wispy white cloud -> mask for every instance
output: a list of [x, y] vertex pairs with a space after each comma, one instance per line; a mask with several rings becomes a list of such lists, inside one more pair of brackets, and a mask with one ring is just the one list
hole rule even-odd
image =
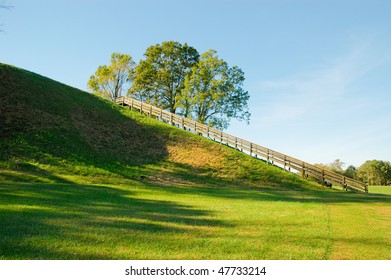
[[[251, 107], [252, 113], [251, 131], [258, 130], [263, 132], [261, 144], [265, 143], [265, 139], [272, 138], [271, 142], [281, 146], [288, 146], [281, 151], [295, 151], [294, 155], [313, 162], [326, 162], [345, 157], [354, 164], [373, 157], [369, 155], [383, 155], [383, 158], [391, 160], [391, 150], [386, 143], [391, 140], [391, 112], [387, 108], [386, 101], [391, 107], [391, 98], [383, 97], [388, 94], [380, 93], [382, 99], [376, 97], [376, 92], [366, 92], [361, 86], [361, 81], [385, 65], [391, 64], [391, 51], [387, 50], [380, 51], [376, 49], [379, 44], [372, 38], [365, 42], [354, 46], [346, 55], [336, 58], [330, 59], [308, 71], [295, 74], [285, 79], [261, 81], [250, 90], [253, 94], [260, 94], [254, 97], [255, 105]], [[290, 137], [289, 141], [281, 140]]]
[[[355, 110], [369, 104], [366, 96], [354, 93], [355, 83], [372, 71], [382, 65], [390, 62], [391, 57], [391, 53], [373, 53], [371, 46], [371, 42], [366, 42], [353, 48], [348, 54], [339, 58], [330, 60], [319, 66], [315, 69], [302, 73], [298, 73], [286, 79], [262, 81], [257, 84], [251, 91], [256, 95], [258, 91], [260, 96], [268, 96], [264, 99], [256, 98], [259, 104], [255, 106], [255, 111], [261, 111], [262, 113], [254, 116], [259, 123], [268, 124], [273, 125], [277, 123], [297, 121], [301, 121], [313, 116], [324, 117], [332, 115], [344, 115], [346, 111], [341, 112], [341, 106], [346, 105], [347, 110]], [[353, 93], [356, 95], [352, 98]]]

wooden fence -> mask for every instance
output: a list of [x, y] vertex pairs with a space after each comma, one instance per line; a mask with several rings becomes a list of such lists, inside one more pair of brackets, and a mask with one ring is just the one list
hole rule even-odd
[[225, 144], [243, 152], [277, 166], [285, 170], [301, 174], [305, 178], [311, 177], [316, 179], [325, 185], [329, 185], [334, 184], [342, 187], [346, 190], [368, 192], [368, 187], [363, 182], [346, 177], [342, 175], [308, 163], [265, 147], [261, 146], [238, 137], [233, 136], [222, 131], [172, 113], [146, 103], [141, 102], [132, 98], [126, 97], [120, 97], [116, 99], [116, 103], [125, 106], [129, 106], [131, 110], [135, 109], [150, 116], [193, 132], [205, 137], [209, 138], [222, 144]]

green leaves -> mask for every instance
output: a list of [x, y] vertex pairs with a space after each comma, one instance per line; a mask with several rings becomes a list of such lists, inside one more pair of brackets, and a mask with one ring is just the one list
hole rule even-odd
[[243, 90], [244, 72], [236, 66], [230, 68], [227, 63], [221, 59], [219, 59], [215, 50], [210, 50], [201, 55], [199, 63], [193, 67], [191, 72], [185, 81], [185, 86], [178, 100], [178, 105], [183, 111], [185, 116], [190, 117], [202, 123], [221, 129], [227, 128], [232, 117], [240, 120], [249, 121], [250, 115], [247, 104], [249, 97], [248, 92]]
[[247, 103], [249, 99], [249, 93], [243, 89], [244, 73], [238, 66], [229, 67], [226, 62], [218, 57], [216, 50], [209, 50], [200, 56], [197, 50], [189, 45], [172, 41], [168, 41], [148, 47], [144, 55], [145, 59], [141, 60], [137, 67], [129, 55], [114, 53], [111, 58], [111, 65], [99, 66], [95, 74], [91, 76], [88, 85], [96, 94], [109, 99], [114, 100], [126, 91], [128, 95], [139, 100], [187, 117], [220, 129], [227, 128], [231, 119], [234, 118], [248, 123], [250, 116]]
[[370, 185], [386, 185], [390, 183], [391, 179], [391, 165], [389, 161], [375, 160], [368, 160], [357, 169], [357, 176], [366, 183]]
[[93, 90], [94, 94], [114, 101], [117, 97], [121, 96], [123, 92], [127, 91], [127, 86], [131, 83], [134, 78], [135, 63], [130, 55], [125, 54], [113, 53], [111, 57], [111, 62], [109, 66], [103, 65], [104, 66], [99, 66], [95, 74], [91, 76], [87, 84], [89, 88]]
[[141, 60], [136, 69], [134, 82], [128, 94], [142, 101], [150, 103], [174, 113], [177, 107], [177, 97], [183, 89], [186, 75], [190, 72], [192, 67], [198, 62], [199, 56], [197, 50], [185, 44], [183, 45], [177, 42], [169, 41], [149, 47], [146, 51], [145, 56], [145, 60]]

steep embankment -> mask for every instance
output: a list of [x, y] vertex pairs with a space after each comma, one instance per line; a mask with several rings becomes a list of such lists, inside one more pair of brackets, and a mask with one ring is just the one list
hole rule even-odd
[[0, 179], [4, 180], [50, 182], [94, 182], [99, 183], [110, 182], [121, 183], [127, 180], [139, 180], [143, 179], [160, 184], [189, 184], [193, 182], [215, 182], [234, 181], [240, 184], [287, 188], [318, 188], [317, 184], [302, 179], [298, 176], [291, 174], [229, 148], [123, 108], [90, 94], [27, 71], [0, 63]]

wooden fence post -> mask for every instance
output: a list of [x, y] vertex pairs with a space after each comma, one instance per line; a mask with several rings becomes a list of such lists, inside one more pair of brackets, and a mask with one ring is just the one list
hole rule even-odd
[[284, 169], [286, 172], [286, 155], [284, 155]]

